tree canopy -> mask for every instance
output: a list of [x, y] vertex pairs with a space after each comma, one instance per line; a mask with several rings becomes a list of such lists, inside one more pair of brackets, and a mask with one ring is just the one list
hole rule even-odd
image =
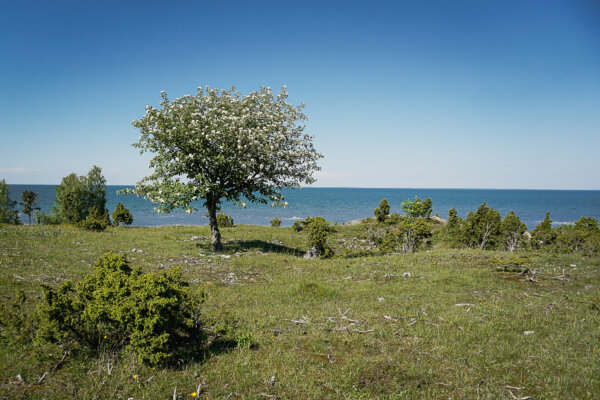
[[285, 85], [277, 95], [273, 95], [270, 88], [263, 87], [245, 96], [235, 89], [221, 90], [210, 88], [198, 88], [195, 96], [188, 95], [169, 101], [166, 93], [162, 92], [161, 109], [146, 105], [146, 114], [132, 124], [142, 133], [134, 146], [140, 149], [140, 153], [149, 152], [155, 154], [149, 164], [154, 171], [137, 183], [133, 193], [147, 198], [156, 204], [155, 211], [168, 212], [180, 207], [189, 213], [197, 210], [193, 202], [198, 199], [203, 199], [208, 212], [211, 227], [213, 250], [221, 249], [219, 230], [216, 223], [216, 214], [223, 200], [235, 201], [244, 206], [243, 199], [266, 204], [270, 202], [272, 206], [286, 205], [281, 189], [294, 188], [314, 182], [313, 172], [319, 170], [317, 160], [323, 156], [314, 149], [311, 136], [304, 133], [306, 117], [302, 112], [303, 104], [295, 107], [286, 101], [288, 95]]

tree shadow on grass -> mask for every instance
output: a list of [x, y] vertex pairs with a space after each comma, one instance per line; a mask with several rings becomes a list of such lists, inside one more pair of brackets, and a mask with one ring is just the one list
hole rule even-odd
[[224, 244], [224, 250], [229, 251], [240, 251], [257, 250], [263, 252], [278, 253], [292, 255], [299, 257], [301, 257], [304, 255], [305, 251], [299, 249], [260, 240], [253, 240], [245, 241], [235, 241], [229, 242]]

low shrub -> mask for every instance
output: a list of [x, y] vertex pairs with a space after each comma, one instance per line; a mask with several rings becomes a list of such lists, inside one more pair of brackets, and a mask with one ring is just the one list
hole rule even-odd
[[181, 279], [181, 268], [176, 267], [166, 271], [144, 273], [138, 268], [130, 269], [125, 256], [107, 253], [95, 263], [93, 273], [77, 284], [67, 281], [57, 289], [43, 284], [43, 301], [37, 309], [38, 328], [35, 337], [36, 343], [41, 344], [46, 342], [57, 343], [65, 347], [75, 344], [95, 350], [103, 348], [120, 349], [131, 349], [142, 363], [157, 364], [173, 361], [178, 352], [186, 351], [202, 342], [203, 336], [200, 324], [200, 308], [205, 299], [204, 292], [191, 293], [186, 282]]
[[92, 206], [88, 215], [87, 218], [79, 222], [80, 227], [88, 230], [99, 231], [104, 231], [110, 224], [110, 218], [106, 208], [102, 214], [95, 206]]
[[426, 245], [427, 241], [432, 235], [432, 222], [426, 218], [407, 218], [389, 230], [383, 239], [379, 247], [384, 252], [401, 251], [407, 253], [411, 253]]
[[308, 231], [308, 244], [309, 248], [315, 248], [321, 258], [328, 258], [333, 255], [333, 251], [327, 243], [327, 238], [331, 233], [335, 232], [335, 228], [327, 221], [322, 217], [315, 217], [313, 218], [307, 217], [303, 223], [304, 225], [304, 229]]
[[292, 226], [292, 230], [296, 232], [300, 232], [304, 229], [303, 222], [298, 220], [294, 222]]
[[382, 199], [378, 206], [378, 208], [374, 209], [374, 213], [377, 222], [381, 223], [385, 222], [389, 215], [390, 209], [389, 203], [387, 199], [383, 198], [385, 199]]
[[231, 216], [220, 211], [217, 215], [217, 223], [218, 227], [222, 228], [225, 227], [232, 227], [234, 226], [234, 222], [232, 217]]
[[270, 220], [270, 226], [273, 227], [280, 227], [282, 222], [281, 218], [280, 220], [276, 215], [276, 217]]
[[127, 225], [131, 225], [133, 222], [133, 216], [128, 209], [124, 207], [123, 203], [118, 202], [116, 206], [115, 210], [112, 215], [112, 219], [115, 226], [119, 226], [120, 224]]

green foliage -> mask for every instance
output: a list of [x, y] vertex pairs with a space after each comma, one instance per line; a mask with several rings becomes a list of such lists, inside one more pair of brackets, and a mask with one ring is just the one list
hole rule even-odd
[[444, 234], [444, 240], [454, 247], [464, 246], [466, 242], [464, 232], [464, 221], [458, 216], [457, 212], [456, 207], [454, 207], [448, 211], [448, 219], [445, 227]]
[[388, 200], [384, 198], [380, 201], [378, 208], [374, 209], [374, 214], [376, 218], [377, 222], [383, 223], [388, 218], [390, 210], [390, 208]]
[[295, 220], [292, 226], [292, 230], [296, 232], [301, 232], [304, 228], [303, 221]]
[[321, 258], [327, 258], [332, 256], [333, 252], [327, 243], [327, 238], [331, 233], [335, 232], [335, 228], [327, 221], [322, 217], [307, 217], [304, 221], [296, 221], [301, 223], [302, 230], [306, 230], [308, 233], [308, 248], [315, 248]]
[[36, 343], [54, 342], [67, 347], [76, 344], [96, 350], [103, 348], [120, 349], [128, 348], [134, 351], [140, 361], [151, 364], [171, 362], [182, 346], [201, 342], [202, 336], [199, 318], [200, 307], [205, 299], [203, 291], [191, 295], [187, 284], [181, 278], [181, 268], [143, 274], [139, 268], [131, 269], [124, 255], [107, 253], [94, 264], [94, 273], [75, 285], [69, 280], [56, 289], [43, 285], [43, 303], [38, 307], [39, 328], [36, 333]]
[[24, 190], [21, 195], [22, 200], [19, 204], [24, 207], [22, 210], [25, 215], [28, 215], [30, 226], [32, 223], [32, 215], [35, 211], [39, 211], [41, 208], [36, 205], [37, 199], [39, 194], [34, 192], [30, 190]]
[[598, 226], [598, 220], [591, 217], [582, 217], [572, 226], [562, 226], [554, 231], [557, 233], [554, 247], [556, 251], [565, 253], [578, 252], [591, 256], [600, 254], [600, 230]]
[[239, 333], [235, 336], [236, 346], [239, 349], [250, 349], [253, 345], [253, 338], [251, 334], [252, 333]]
[[406, 216], [414, 218], [423, 217], [428, 218], [431, 216], [432, 208], [432, 201], [429, 197], [423, 201], [418, 197], [415, 197], [414, 201], [406, 200], [401, 203], [401, 209], [405, 212]]
[[527, 227], [513, 211], [510, 211], [503, 219], [500, 226], [500, 233], [501, 237], [500, 242], [506, 250], [513, 251], [521, 247], [524, 240], [523, 234], [527, 231]]
[[276, 217], [270, 220], [270, 226], [273, 227], [280, 227], [282, 222], [281, 218], [280, 220], [276, 215]]
[[495, 248], [501, 237], [500, 227], [501, 223], [500, 213], [492, 208], [487, 206], [487, 200], [474, 212], [470, 212], [467, 217], [463, 226], [463, 239], [468, 247], [479, 247], [480, 249], [491, 248]]
[[117, 226], [121, 224], [126, 225], [131, 225], [133, 222], [133, 216], [128, 209], [124, 207], [123, 203], [118, 202], [112, 216], [113, 223]]
[[552, 221], [550, 218], [550, 212], [547, 212], [545, 218], [541, 223], [536, 226], [532, 232], [532, 246], [535, 248], [539, 248], [553, 244], [555, 242], [557, 235], [556, 231], [552, 227]]
[[428, 218], [420, 217], [418, 218], [405, 218], [391, 229], [387, 233], [381, 242], [380, 249], [387, 252], [400, 251], [407, 253], [412, 253], [427, 243], [427, 239], [432, 236], [432, 223]]
[[79, 226], [83, 228], [88, 230], [99, 231], [104, 231], [110, 224], [110, 218], [108, 212], [109, 211], [105, 209], [102, 213], [96, 206], [92, 206], [89, 211], [87, 218], [79, 222]]
[[62, 179], [60, 184], [55, 188], [56, 194], [55, 203], [52, 209], [53, 217], [42, 216], [40, 222], [77, 224], [87, 218], [93, 206], [102, 214], [104, 214], [106, 201], [106, 181], [101, 172], [101, 167], [93, 166], [86, 176], [78, 176], [74, 173], [70, 174]]
[[135, 190], [128, 192], [147, 197], [155, 203], [159, 212], [169, 212], [176, 208], [184, 208], [188, 214], [196, 210], [193, 203], [197, 198], [203, 199], [209, 215], [213, 250], [221, 250], [221, 245], [216, 213], [223, 199], [240, 202], [243, 197], [252, 202], [285, 206], [282, 189], [299, 187], [304, 183], [314, 183], [313, 172], [319, 169], [316, 161], [323, 156], [314, 149], [311, 136], [304, 134], [306, 116], [302, 112], [303, 105], [293, 106], [286, 101], [288, 95], [285, 86], [275, 97], [270, 88], [262, 87], [257, 91], [244, 96], [234, 89], [222, 90], [210, 88], [198, 88], [195, 96], [187, 95], [170, 101], [165, 92], [161, 92], [162, 100], [160, 109], [148, 106], [142, 119], [133, 122], [134, 127], [140, 130], [140, 139], [134, 146], [154, 154], [150, 165], [155, 171], [137, 183]]
[[0, 223], [14, 224], [17, 225], [21, 223], [18, 216], [18, 212], [15, 208], [16, 204], [16, 201], [11, 200], [9, 194], [9, 186], [3, 178], [0, 182]]
[[232, 217], [231, 216], [220, 211], [216, 218], [217, 225], [220, 227], [232, 227], [234, 226], [234, 222]]

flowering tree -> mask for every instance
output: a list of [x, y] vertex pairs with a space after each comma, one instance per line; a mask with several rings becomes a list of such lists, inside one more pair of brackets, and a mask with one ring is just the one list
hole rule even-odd
[[131, 192], [147, 198], [158, 205], [154, 208], [159, 212], [169, 212], [176, 208], [184, 208], [188, 214], [197, 210], [191, 203], [199, 198], [204, 200], [210, 223], [212, 248], [219, 251], [222, 247], [217, 221], [217, 212], [223, 199], [237, 202], [245, 207], [242, 199], [266, 204], [270, 202], [272, 206], [287, 205], [281, 192], [282, 188], [299, 188], [301, 184], [314, 182], [313, 172], [319, 169], [316, 161], [323, 156], [313, 148], [312, 137], [303, 133], [307, 116], [302, 113], [303, 104], [295, 107], [285, 101], [288, 96], [285, 86], [275, 97], [269, 88], [262, 87], [259, 91], [243, 96], [235, 89], [223, 90], [198, 88], [196, 96], [187, 95], [170, 102], [165, 92], [162, 92], [161, 110], [147, 105], [145, 115], [133, 124], [142, 134], [134, 146], [140, 148], [140, 153], [147, 152], [155, 153], [149, 164], [154, 172], [143, 178]]

